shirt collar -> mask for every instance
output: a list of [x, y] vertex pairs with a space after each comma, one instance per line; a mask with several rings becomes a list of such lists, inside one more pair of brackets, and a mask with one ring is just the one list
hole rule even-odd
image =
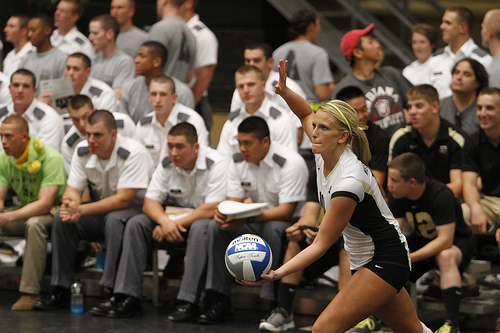
[[120, 146], [122, 139], [120, 135], [118, 134], [110, 157], [107, 161], [105, 170], [101, 170], [101, 163], [98, 162], [102, 159], [95, 154], [92, 154], [87, 163], [85, 167], [89, 169], [96, 169], [99, 171], [104, 172], [109, 170], [115, 167], [117, 160], [117, 151]]

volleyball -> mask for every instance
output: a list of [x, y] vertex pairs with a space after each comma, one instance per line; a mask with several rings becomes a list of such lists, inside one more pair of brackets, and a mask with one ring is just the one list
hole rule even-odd
[[238, 280], [256, 281], [261, 279], [261, 274], [266, 273], [270, 270], [272, 263], [272, 251], [266, 241], [259, 236], [252, 234], [244, 234], [232, 240], [226, 250], [225, 257], [225, 264], [230, 274]]

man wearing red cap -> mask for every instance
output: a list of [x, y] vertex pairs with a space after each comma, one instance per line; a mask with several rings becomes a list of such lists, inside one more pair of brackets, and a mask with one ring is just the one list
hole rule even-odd
[[379, 61], [382, 54], [379, 43], [372, 37], [375, 26], [373, 23], [363, 29], [353, 30], [345, 34], [341, 40], [341, 49], [354, 70], [338, 83], [332, 96], [336, 98], [337, 93], [347, 86], [355, 86], [360, 88], [364, 93], [366, 98], [367, 106], [370, 111], [370, 120], [380, 127], [390, 135], [405, 124], [403, 111], [407, 103], [406, 92], [412, 85], [402, 76], [401, 72], [391, 66], [386, 66], [376, 69], [375, 65]]

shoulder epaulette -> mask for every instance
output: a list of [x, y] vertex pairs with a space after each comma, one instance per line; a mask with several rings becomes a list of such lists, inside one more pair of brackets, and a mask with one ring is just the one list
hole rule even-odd
[[140, 121], [141, 125], [143, 125], [151, 123], [153, 119], [153, 116], [146, 116], [142, 117]]
[[278, 81], [276, 80], [274, 80], [271, 84], [273, 87], [277, 85], [275, 84], [278, 84]]
[[102, 94], [103, 90], [97, 87], [93, 86], [92, 85], [89, 89], [89, 92], [99, 97]]
[[171, 157], [167, 156], [162, 160], [162, 166], [165, 168], [172, 163], [170, 158]]
[[269, 111], [270, 116], [274, 119], [276, 119], [281, 116], [281, 111], [280, 111], [277, 109], [273, 107], [271, 107]]
[[88, 146], [85, 146], [78, 148], [77, 152], [78, 154], [78, 156], [82, 156], [86, 155], [90, 153], [89, 147]]
[[233, 156], [233, 161], [236, 163], [242, 162], [244, 159], [241, 153], [239, 151], [238, 153], [234, 153]]
[[443, 54], [445, 49], [443, 48], [441, 48], [439, 49], [433, 53], [433, 57], [434, 56], [438, 55]]
[[274, 153], [272, 158], [275, 163], [276, 163], [281, 167], [283, 167], [285, 165], [286, 161], [287, 160], [283, 157], [275, 153]]
[[7, 107], [4, 107], [0, 109], [0, 118], [7, 114], [8, 112], [8, 111]]
[[75, 40], [78, 44], [83, 45], [84, 45], [84, 40], [79, 37], [76, 37]]
[[177, 116], [177, 120], [180, 122], [186, 122], [189, 118], [190, 116], [188, 114], [181, 112], [179, 112]]
[[117, 119], [115, 120], [117, 128], [124, 128], [124, 120], [122, 119]]
[[38, 108], [35, 108], [34, 113], [35, 117], [39, 119], [40, 120], [44, 117], [46, 113], [42, 110]]
[[209, 169], [213, 166], [215, 162], [211, 159], [207, 157], [206, 156], [206, 161], [207, 169]]
[[479, 55], [480, 57], [484, 57], [489, 54], [484, 50], [478, 47], [471, 53], [473, 53]]
[[237, 109], [235, 110], [230, 112], [228, 116], [228, 120], [232, 121], [233, 120], [237, 117], [238, 117], [241, 111], [241, 109]]
[[199, 25], [195, 25], [194, 28], [195, 30], [199, 31], [203, 29], [205, 27], [203, 27]]
[[131, 152], [125, 149], [126, 148], [119, 147], [117, 151], [117, 155], [124, 159], [125, 160], [129, 157], [130, 153]]
[[74, 133], [74, 134], [70, 136], [66, 142], [68, 145], [68, 146], [72, 147], [75, 143], [76, 142], [78, 141], [80, 137], [79, 136], [77, 133]]

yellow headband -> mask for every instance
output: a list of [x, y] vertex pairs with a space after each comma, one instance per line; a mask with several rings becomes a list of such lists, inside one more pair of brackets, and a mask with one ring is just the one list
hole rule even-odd
[[352, 130], [350, 125], [347, 119], [344, 114], [336, 105], [332, 103], [327, 103], [333, 106], [342, 116], [346, 123], [349, 129], [349, 133], [352, 137]]

